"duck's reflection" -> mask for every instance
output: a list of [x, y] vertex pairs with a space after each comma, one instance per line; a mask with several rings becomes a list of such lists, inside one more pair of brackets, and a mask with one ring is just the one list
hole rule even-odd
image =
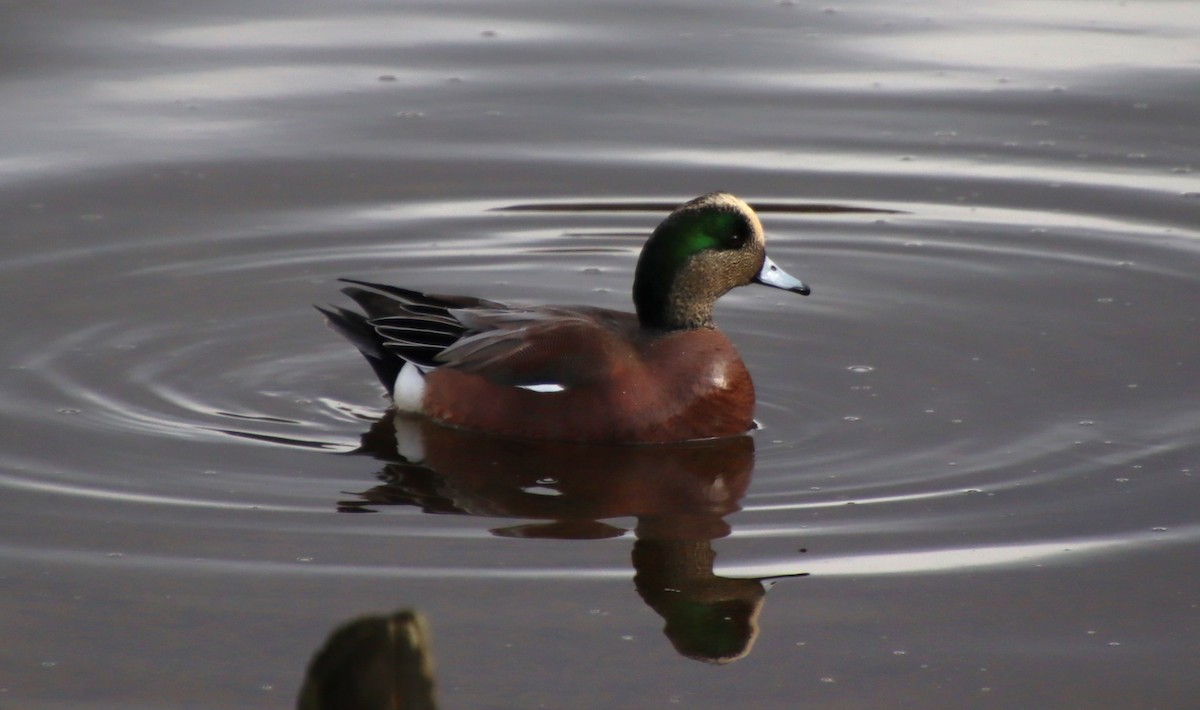
[[682, 655], [707, 662], [728, 663], [748, 654], [758, 633], [757, 619], [765, 596], [763, 580], [726, 578], [714, 574], [712, 540], [729, 535], [730, 528], [724, 517], [735, 511], [750, 482], [754, 460], [754, 440], [748, 436], [668, 446], [601, 446], [505, 439], [452, 429], [398, 415], [383, 417], [364, 437], [359, 451], [385, 461], [378, 485], [339, 505], [345, 512], [365, 512], [382, 505], [415, 505], [430, 513], [475, 515], [535, 521], [492, 529], [495, 535], [532, 538], [593, 539], [619, 536], [627, 532], [603, 520], [631, 516], [637, 519], [632, 557], [638, 594], [666, 621], [664, 632]]
[[681, 655], [713, 663], [728, 663], [748, 654], [758, 633], [757, 619], [764, 599], [763, 580], [720, 577], [713, 572], [713, 540], [731, 534], [725, 517], [738, 509], [754, 468], [754, 438], [738, 437], [669, 446], [597, 446], [508, 439], [443, 427], [427, 421], [388, 415], [363, 436], [360, 451], [387, 463], [379, 475], [381, 484], [340, 505], [344, 511], [367, 511], [381, 505], [416, 505], [426, 512], [522, 519], [529, 522], [493, 529], [493, 534], [514, 537], [593, 538], [621, 536], [625, 531], [602, 520], [636, 516], [634, 560], [636, 592], [666, 621], [665, 632]]

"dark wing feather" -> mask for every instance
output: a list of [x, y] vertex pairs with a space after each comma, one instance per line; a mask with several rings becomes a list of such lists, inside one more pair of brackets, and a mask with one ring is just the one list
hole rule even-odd
[[570, 386], [591, 380], [621, 360], [619, 350], [629, 348], [627, 337], [638, 330], [635, 315], [587, 307], [512, 308], [497, 302], [465, 296], [434, 295], [370, 282], [342, 279], [356, 285], [342, 289], [365, 313], [361, 314], [341, 308], [321, 309], [331, 326], [359, 349], [390, 393], [400, 369], [407, 360], [425, 369], [445, 367], [471, 372], [498, 383], [515, 386], [554, 383]]
[[517, 386], [554, 383], [569, 387], [584, 384], [604, 375], [631, 355], [630, 336], [637, 331], [637, 321], [634, 315], [587, 307], [549, 307], [544, 309], [508, 309], [497, 311], [474, 309], [454, 312], [472, 328], [467, 335], [444, 350], [437, 358], [444, 366], [477, 374], [497, 383]]

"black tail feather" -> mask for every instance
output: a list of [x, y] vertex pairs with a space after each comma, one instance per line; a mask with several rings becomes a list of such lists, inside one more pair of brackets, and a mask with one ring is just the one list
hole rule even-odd
[[351, 342], [365, 358], [389, 394], [393, 394], [393, 386], [405, 360], [394, 350], [384, 347], [384, 340], [364, 315], [340, 308], [323, 308], [319, 306], [315, 308], [324, 315], [330, 327]]
[[317, 308], [325, 317], [332, 328], [350, 341], [363, 355], [390, 394], [400, 371], [406, 361], [428, 368], [438, 365], [436, 357], [446, 348], [468, 334], [470, 330], [451, 310], [458, 309], [504, 307], [498, 303], [466, 296], [439, 296], [388, 285], [350, 279], [339, 279], [352, 285], [341, 290], [364, 311], [360, 313], [337, 307]]

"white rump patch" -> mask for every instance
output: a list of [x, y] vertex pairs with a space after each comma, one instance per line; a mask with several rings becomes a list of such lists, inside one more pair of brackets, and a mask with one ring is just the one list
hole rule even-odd
[[517, 385], [517, 387], [531, 391], [541, 393], [549, 393], [562, 392], [567, 389], [564, 385], [557, 383], [539, 383], [541, 384], [521, 385]]
[[396, 379], [393, 389], [393, 402], [398, 410], [413, 413], [423, 413], [423, 397], [426, 385], [424, 374], [419, 367], [410, 362], [405, 362]]

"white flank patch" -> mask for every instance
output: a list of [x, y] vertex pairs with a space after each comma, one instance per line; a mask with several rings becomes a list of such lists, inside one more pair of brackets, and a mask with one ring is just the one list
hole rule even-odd
[[541, 393], [552, 393], [565, 391], [566, 387], [557, 383], [540, 383], [542, 384], [521, 385], [517, 385], [517, 387], [531, 391]]
[[423, 409], [422, 405], [425, 388], [425, 382], [424, 375], [418, 367], [410, 362], [406, 362], [400, 370], [393, 387], [393, 402], [398, 410], [413, 413], [422, 413]]

